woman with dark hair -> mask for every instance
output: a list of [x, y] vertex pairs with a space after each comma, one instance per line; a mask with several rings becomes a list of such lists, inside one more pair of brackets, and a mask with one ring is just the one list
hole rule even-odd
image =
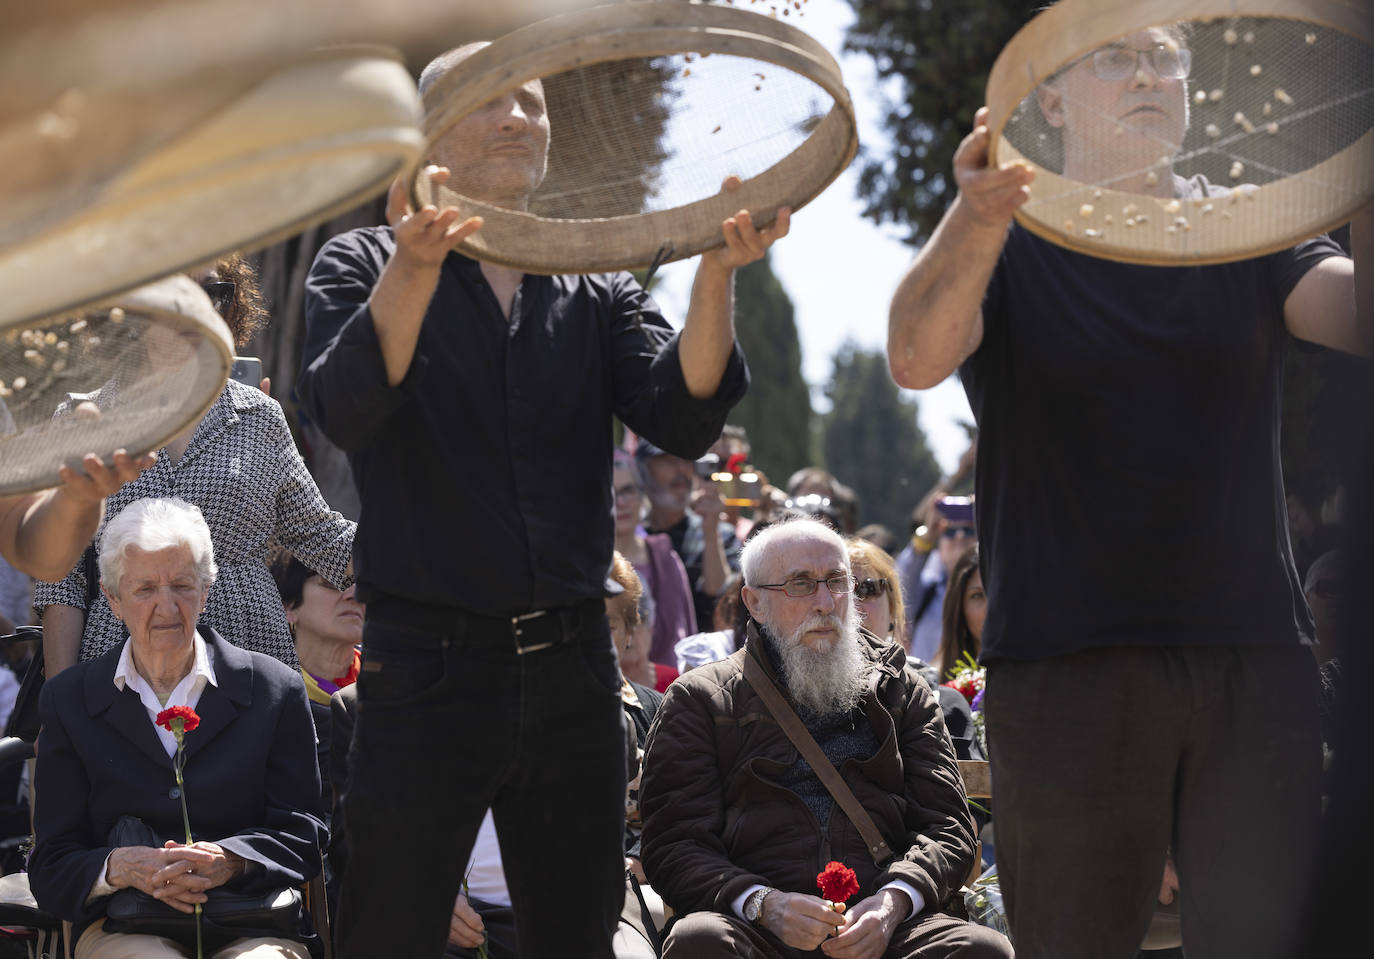
[[981, 649], [981, 638], [987, 603], [979, 565], [979, 550], [976, 542], [956, 562], [951, 572], [942, 609], [942, 637], [940, 646], [932, 663], [940, 676], [944, 677], [960, 661], [971, 655], [976, 661]]
[[360, 669], [360, 645], [362, 641], [364, 606], [356, 600], [354, 585], [340, 590], [304, 564], [287, 550], [277, 549], [268, 564], [280, 595], [315, 723], [323, 800], [327, 809], [332, 797], [329, 763], [330, 747], [330, 701], [333, 693], [355, 682]]
[[[199, 507], [210, 527], [221, 573], [210, 591], [202, 621], [242, 648], [271, 655], [294, 669], [299, 666], [282, 603], [266, 565], [269, 541], [290, 549], [308, 567], [338, 587], [348, 586], [355, 524], [328, 507], [299, 453], [279, 404], [259, 389], [259, 383], [245, 384], [231, 379], [205, 415], [158, 451], [156, 463], [108, 498], [105, 521], [94, 537], [97, 549], [109, 521], [130, 502], [144, 497], [177, 496]], [[42, 616], [46, 670], [49, 678], [75, 662], [93, 659], [122, 642], [125, 634], [102, 593], [87, 585], [87, 565], [83, 557], [59, 583], [36, 583], [33, 603]], [[194, 278], [231, 330], [236, 350], [246, 346], [266, 316], [253, 269], [240, 255], [228, 255]], [[99, 409], [118, 389], [117, 381], [89, 394], [70, 394], [64, 407], [90, 403]]]

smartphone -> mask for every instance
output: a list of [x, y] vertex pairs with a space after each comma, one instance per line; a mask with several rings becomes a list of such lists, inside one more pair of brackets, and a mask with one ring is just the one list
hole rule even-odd
[[263, 376], [261, 359], [257, 357], [235, 356], [231, 372], [231, 378], [245, 384], [256, 388], [260, 386]]
[[745, 468], [740, 473], [718, 472], [711, 474], [710, 479], [717, 488], [725, 505], [733, 507], [755, 507], [761, 504], [761, 486], [759, 474]]

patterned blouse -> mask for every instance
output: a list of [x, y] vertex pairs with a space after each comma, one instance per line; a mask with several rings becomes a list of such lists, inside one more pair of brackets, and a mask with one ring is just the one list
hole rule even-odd
[[[307, 566], [340, 589], [346, 587], [355, 524], [328, 507], [299, 454], [279, 404], [258, 389], [232, 380], [202, 419], [180, 461], [173, 465], [165, 450], [160, 450], [156, 464], [106, 500], [106, 517], [95, 537], [98, 545], [107, 522], [133, 500], [146, 497], [179, 497], [201, 508], [210, 529], [218, 573], [199, 623], [212, 627], [234, 645], [273, 656], [293, 668], [299, 668], [281, 599], [265, 561], [270, 541], [287, 547]], [[124, 624], [115, 619], [103, 594], [97, 593], [86, 623], [80, 649], [80, 660], [94, 659], [124, 640]], [[86, 590], [85, 564], [80, 560], [61, 583], [35, 583], [34, 605], [39, 611], [54, 603], [84, 610]]]

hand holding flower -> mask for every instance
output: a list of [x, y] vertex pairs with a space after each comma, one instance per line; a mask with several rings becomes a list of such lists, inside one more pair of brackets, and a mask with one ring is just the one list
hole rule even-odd
[[844, 902], [859, 892], [860, 887], [854, 872], [839, 861], [830, 861], [817, 877], [817, 884], [824, 899], [830, 901], [837, 912], [844, 912]]
[[819, 947], [831, 959], [882, 959], [898, 925], [911, 913], [911, 902], [906, 894], [890, 888], [883, 888], [872, 896], [860, 901], [848, 910], [843, 928]]
[[804, 951], [814, 950], [845, 923], [845, 918], [831, 908], [831, 904], [813, 895], [774, 890], [764, 901], [760, 923], [785, 945]]

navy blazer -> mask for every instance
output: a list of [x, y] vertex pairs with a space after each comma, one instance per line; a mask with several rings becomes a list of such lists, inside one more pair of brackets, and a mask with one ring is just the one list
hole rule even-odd
[[[213, 842], [258, 866], [232, 884], [235, 890], [254, 892], [300, 884], [318, 874], [325, 833], [313, 724], [301, 675], [268, 656], [234, 647], [207, 626], [200, 627], [218, 685], [207, 684], [195, 708], [201, 724], [186, 734], [184, 780], [193, 838]], [[104, 898], [87, 905], [85, 901], [109, 854], [108, 835], [121, 814], [140, 817], [163, 838], [183, 842], [185, 834], [172, 763], [138, 694], [128, 688], [121, 691], [112, 683], [123, 646], [117, 646], [101, 656], [68, 669], [46, 682], [40, 698], [41, 731], [37, 744], [36, 786], [42, 797], [35, 809], [35, 845], [28, 867], [32, 892], [45, 910], [83, 925], [104, 915]]]

